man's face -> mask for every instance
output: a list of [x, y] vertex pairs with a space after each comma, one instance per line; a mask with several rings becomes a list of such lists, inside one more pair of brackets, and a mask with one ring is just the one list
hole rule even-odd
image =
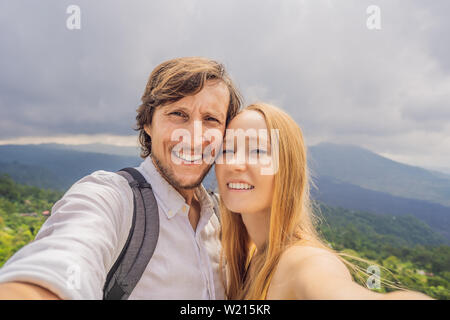
[[[153, 115], [152, 123], [144, 128], [147, 134], [151, 137], [152, 143], [151, 156], [156, 166], [169, 183], [178, 189], [190, 189], [198, 186], [211, 167], [211, 163], [199, 158], [208, 145], [220, 145], [224, 135], [229, 99], [229, 92], [227, 86], [221, 81], [208, 81], [200, 92], [192, 96], [185, 97], [173, 103], [156, 108]], [[207, 130], [221, 133], [219, 137], [208, 139], [203, 138]], [[184, 133], [184, 137], [180, 137], [180, 133]]]

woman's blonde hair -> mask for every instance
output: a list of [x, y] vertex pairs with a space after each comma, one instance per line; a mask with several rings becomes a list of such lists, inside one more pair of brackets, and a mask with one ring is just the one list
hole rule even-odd
[[289, 247], [293, 245], [304, 244], [324, 249], [335, 254], [354, 272], [358, 268], [344, 259], [321, 239], [316, 230], [310, 195], [310, 188], [309, 173], [307, 163], [307, 148], [304, 142], [302, 131], [293, 119], [286, 113], [277, 107], [263, 103], [255, 103], [241, 111], [252, 110], [259, 112], [264, 116], [269, 133], [273, 129], [278, 129], [278, 169], [274, 176], [274, 190], [271, 209], [269, 239], [264, 249], [254, 255], [252, 263], [256, 271], [251, 281], [246, 277], [247, 267], [255, 247], [248, 235], [240, 214], [232, 212], [225, 207], [224, 203], [220, 201], [222, 232], [222, 243], [221, 266], [225, 268], [227, 274], [225, 287], [228, 299], [264, 299], [263, 294], [269, 283], [282, 253]]

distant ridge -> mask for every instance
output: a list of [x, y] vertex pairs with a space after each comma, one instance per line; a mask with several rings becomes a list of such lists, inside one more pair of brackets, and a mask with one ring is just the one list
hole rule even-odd
[[411, 215], [424, 222], [448, 240], [450, 240], [450, 208], [439, 204], [421, 200], [404, 198], [381, 192], [365, 189], [358, 186], [340, 181], [330, 177], [322, 176], [314, 180], [318, 189], [311, 189], [311, 197], [334, 207], [340, 207], [353, 210], [365, 211], [382, 215], [387, 215], [402, 216]]
[[[142, 160], [137, 156], [123, 156], [100, 153], [75, 151], [64, 148], [57, 148], [46, 145], [4, 145], [0, 147], [0, 161], [9, 165], [0, 166], [0, 173], [4, 173], [8, 174], [13, 178], [22, 183], [31, 184], [36, 181], [36, 167], [53, 174], [46, 183], [47, 187], [59, 190], [65, 190], [78, 180], [87, 175], [97, 170], [116, 171], [129, 166], [138, 166]], [[29, 175], [31, 178], [27, 181], [19, 176], [23, 177]]]
[[70, 150], [84, 152], [98, 153], [105, 154], [114, 155], [135, 157], [140, 155], [140, 149], [138, 146], [134, 147], [128, 146], [117, 146], [98, 143], [77, 145], [68, 145], [52, 143], [44, 144], [36, 145], [46, 148], [66, 150]]
[[446, 206], [450, 206], [450, 177], [444, 174], [439, 174], [422, 168], [404, 164], [388, 159], [361, 147], [349, 145], [340, 145], [328, 143], [322, 143], [317, 145], [309, 147], [309, 165], [314, 175], [332, 177], [340, 181], [356, 185], [369, 190], [384, 192], [393, 195], [407, 198], [418, 199], [438, 203]]

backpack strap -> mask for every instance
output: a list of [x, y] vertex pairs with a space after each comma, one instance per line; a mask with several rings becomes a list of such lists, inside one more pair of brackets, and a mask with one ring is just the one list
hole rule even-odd
[[112, 267], [107, 276], [103, 290], [103, 299], [108, 300], [123, 300], [127, 299], [140, 279], [146, 268], [155, 250], [159, 234], [159, 216], [157, 203], [151, 187], [139, 171], [133, 168], [125, 168], [116, 173], [126, 178], [133, 192], [134, 198], [134, 206], [132, 224], [127, 240], [118, 258]]

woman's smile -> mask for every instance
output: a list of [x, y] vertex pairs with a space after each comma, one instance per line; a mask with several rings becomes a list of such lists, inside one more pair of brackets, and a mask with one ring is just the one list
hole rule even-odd
[[252, 185], [244, 181], [231, 181], [227, 183], [227, 186], [228, 190], [233, 191], [240, 192], [244, 192], [253, 190], [255, 187]]

